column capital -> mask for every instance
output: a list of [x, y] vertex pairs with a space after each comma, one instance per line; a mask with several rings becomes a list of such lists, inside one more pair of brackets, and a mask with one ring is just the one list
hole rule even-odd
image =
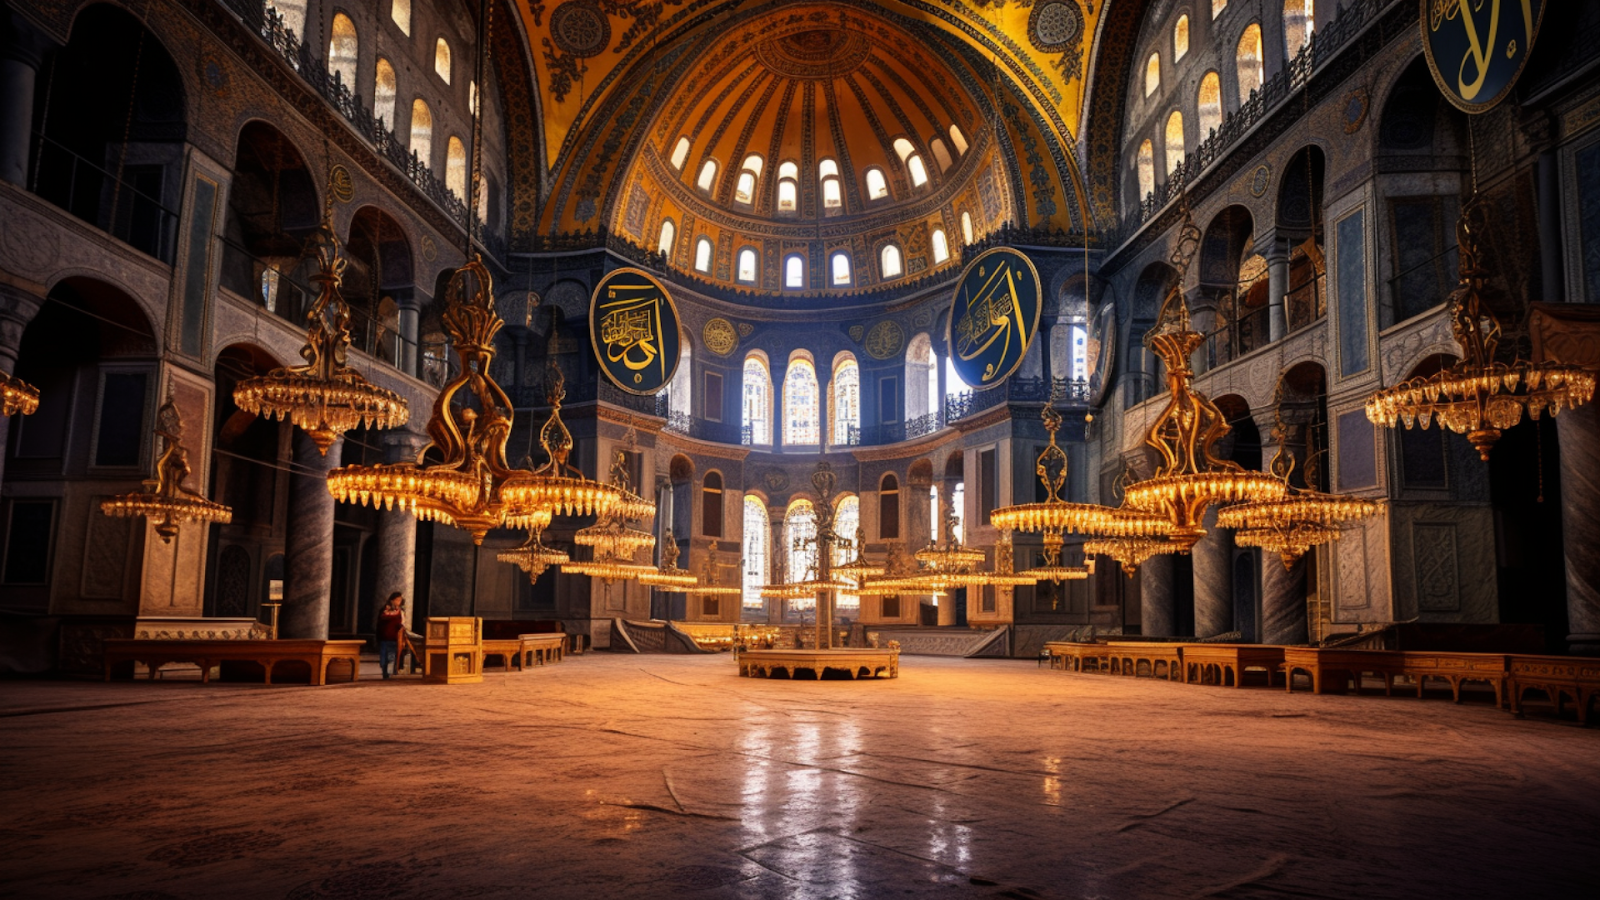
[[46, 53], [60, 46], [60, 42], [44, 32], [31, 21], [14, 10], [0, 15], [0, 58], [19, 61], [37, 71]]

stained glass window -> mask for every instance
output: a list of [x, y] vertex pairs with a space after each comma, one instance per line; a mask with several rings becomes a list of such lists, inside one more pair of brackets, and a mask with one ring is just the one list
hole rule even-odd
[[811, 362], [803, 358], [791, 360], [784, 379], [784, 445], [810, 446], [820, 444], [819, 413], [819, 384], [815, 370]]

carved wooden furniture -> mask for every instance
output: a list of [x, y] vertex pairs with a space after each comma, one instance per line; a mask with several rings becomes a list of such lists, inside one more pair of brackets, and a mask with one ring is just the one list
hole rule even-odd
[[1243, 686], [1243, 677], [1247, 670], [1258, 669], [1264, 672], [1268, 687], [1273, 684], [1275, 674], [1284, 664], [1284, 647], [1272, 645], [1206, 643], [1202, 644], [1182, 644], [1181, 649], [1183, 665], [1183, 681], [1192, 684], [1212, 684], [1225, 687], [1230, 683], [1237, 688]]
[[1521, 718], [1523, 694], [1530, 689], [1546, 692], [1558, 716], [1563, 712], [1565, 699], [1569, 698], [1575, 703], [1579, 724], [1586, 724], [1593, 700], [1600, 695], [1600, 658], [1592, 657], [1525, 655], [1508, 656], [1508, 694], [1510, 711]]
[[1362, 675], [1371, 673], [1384, 679], [1386, 695], [1392, 694], [1393, 678], [1405, 674], [1404, 654], [1398, 651], [1285, 646], [1284, 651], [1285, 691], [1293, 691], [1293, 675], [1298, 671], [1306, 673], [1311, 678], [1313, 694], [1323, 694], [1328, 687], [1328, 677], [1341, 676], [1336, 685], [1337, 689], [1344, 690], [1349, 682], [1354, 682], [1356, 693], [1360, 692]]
[[323, 640], [185, 639], [108, 639], [103, 642], [105, 680], [111, 680], [114, 666], [121, 663], [144, 662], [149, 670], [149, 678], [154, 679], [163, 665], [179, 662], [193, 663], [201, 669], [202, 682], [209, 682], [211, 668], [230, 662], [248, 662], [261, 666], [267, 684], [271, 684], [274, 666], [285, 661], [302, 662], [309, 666], [311, 685], [325, 685], [332, 663], [341, 661], [349, 665], [351, 682], [359, 678], [360, 654], [365, 642], [360, 640]]
[[425, 682], [451, 684], [481, 682], [484, 647], [481, 619], [474, 617], [442, 617], [427, 619], [423, 652], [424, 667], [423, 678]]
[[1044, 645], [1050, 659], [1050, 668], [1081, 672], [1094, 670], [1104, 672], [1108, 670], [1110, 663], [1110, 654], [1107, 643], [1058, 641], [1048, 642]]
[[811, 671], [819, 681], [827, 670], [848, 673], [852, 679], [883, 676], [893, 678], [898, 676], [899, 647], [891, 647], [886, 649], [872, 648], [753, 650], [744, 651], [737, 656], [739, 675], [747, 677], [773, 677], [775, 673], [781, 672], [791, 679], [801, 670]]
[[1501, 706], [1507, 675], [1507, 658], [1506, 654], [1438, 651], [1402, 651], [1402, 674], [1414, 680], [1418, 698], [1422, 697], [1426, 679], [1431, 678], [1446, 680], [1451, 689], [1454, 702], [1461, 702], [1461, 686], [1463, 682], [1481, 682], [1490, 686], [1494, 693], [1496, 707]]
[[563, 661], [566, 644], [566, 635], [562, 633], [538, 633], [521, 635], [510, 639], [484, 639], [483, 644], [483, 654], [485, 667], [490, 657], [498, 657], [503, 667], [509, 671], [513, 668], [520, 671], [532, 666]]
[[1150, 676], [1170, 680], [1183, 681], [1181, 644], [1158, 642], [1124, 641], [1109, 641], [1105, 647], [1110, 660], [1109, 673], [1131, 676], [1139, 676], [1142, 664]]

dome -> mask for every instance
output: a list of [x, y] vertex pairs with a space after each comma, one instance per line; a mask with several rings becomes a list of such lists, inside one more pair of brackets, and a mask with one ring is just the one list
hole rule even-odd
[[1012, 191], [993, 145], [992, 72], [958, 48], [935, 53], [929, 42], [949, 43], [938, 30], [908, 19], [894, 22], [834, 3], [805, 7], [780, 7], [727, 30], [681, 74], [660, 104], [623, 181], [625, 194], [613, 206], [611, 231], [667, 257], [668, 266], [686, 277], [725, 287], [808, 293], [857, 291], [912, 280], [959, 264], [959, 248], [1009, 219]]

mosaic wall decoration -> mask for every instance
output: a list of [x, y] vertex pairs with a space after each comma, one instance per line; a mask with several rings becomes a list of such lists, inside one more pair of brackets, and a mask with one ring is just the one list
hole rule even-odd
[[898, 356], [903, 349], [905, 340], [904, 333], [898, 323], [893, 320], [884, 320], [875, 324], [867, 334], [864, 347], [868, 355], [874, 359], [885, 360]]

